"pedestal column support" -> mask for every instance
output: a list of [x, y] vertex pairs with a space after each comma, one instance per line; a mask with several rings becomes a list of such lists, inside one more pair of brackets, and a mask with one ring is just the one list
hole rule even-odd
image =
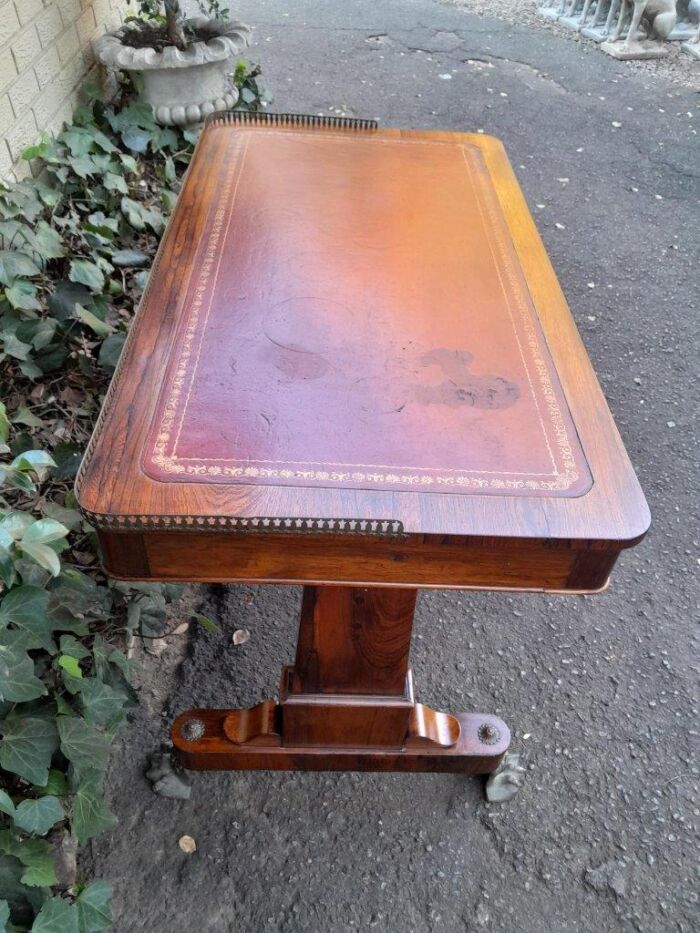
[[263, 769], [490, 772], [497, 767], [509, 744], [509, 731], [501, 720], [486, 714], [453, 714], [437, 712], [415, 701], [409, 659], [416, 595], [416, 589], [306, 586], [304, 590], [295, 665], [283, 669], [279, 704], [268, 700], [248, 710], [190, 710], [176, 719], [171, 732], [177, 756], [185, 767], [204, 770]]

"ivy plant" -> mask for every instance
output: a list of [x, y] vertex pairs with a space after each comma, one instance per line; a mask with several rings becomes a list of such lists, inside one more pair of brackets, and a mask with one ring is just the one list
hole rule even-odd
[[[94, 532], [78, 511], [71, 486], [110, 376], [113, 372], [191, 151], [196, 134], [158, 126], [149, 107], [134, 102], [126, 85], [114, 101], [103, 100], [95, 86], [88, 86], [71, 122], [55, 138], [45, 137], [23, 154], [41, 169], [34, 179], [0, 186], [0, 933], [95, 933], [110, 926], [110, 885], [99, 879], [58, 885], [56, 852], [65, 841], [81, 845], [115, 823], [102, 794], [113, 739], [138, 701], [125, 648], [130, 638], [162, 636], [169, 603], [179, 595], [174, 586], [111, 584], [100, 571]], [[259, 108], [263, 95], [258, 70], [239, 65], [235, 80], [250, 92], [242, 106]]]
[[[163, 25], [167, 43], [182, 49], [186, 48], [191, 40], [196, 37], [189, 35], [185, 26], [185, 15], [180, 0], [134, 0], [135, 4], [142, 19], [150, 20]], [[220, 0], [196, 0], [200, 11], [211, 18], [224, 20], [228, 18], [228, 8], [222, 6]]]

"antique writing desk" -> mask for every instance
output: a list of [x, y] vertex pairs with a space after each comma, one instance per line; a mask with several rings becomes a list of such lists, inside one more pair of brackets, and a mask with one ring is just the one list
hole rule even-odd
[[501, 143], [481, 135], [379, 129], [369, 121], [227, 113], [211, 119], [200, 141], [77, 483], [78, 502], [99, 531], [105, 571], [121, 579], [304, 584], [296, 660], [283, 670], [279, 697], [246, 710], [192, 710], [177, 718], [172, 736], [180, 760], [190, 768], [338, 769], [489, 772], [497, 766], [509, 743], [508, 727], [491, 714], [441, 714], [415, 701], [408, 659], [417, 589], [439, 587], [592, 592], [603, 588], [621, 550], [638, 542], [648, 527], [648, 509]]

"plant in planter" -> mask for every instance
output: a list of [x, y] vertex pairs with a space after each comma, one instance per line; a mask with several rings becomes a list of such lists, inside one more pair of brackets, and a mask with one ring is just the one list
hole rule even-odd
[[141, 17], [130, 17], [118, 31], [106, 34], [94, 43], [95, 55], [104, 66], [131, 72], [139, 92], [139, 98], [152, 106], [156, 122], [168, 125], [196, 124], [213, 112], [232, 108], [238, 100], [238, 90], [231, 81], [232, 59], [248, 43], [250, 31], [244, 24], [229, 21], [218, 0], [205, 0], [199, 5], [208, 16], [185, 18], [182, 13], [179, 0], [136, 0]]

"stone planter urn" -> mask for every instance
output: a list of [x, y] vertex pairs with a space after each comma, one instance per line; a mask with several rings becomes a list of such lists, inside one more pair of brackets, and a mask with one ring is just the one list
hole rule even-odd
[[139, 73], [139, 99], [151, 105], [157, 122], [166, 125], [186, 125], [198, 123], [211, 113], [232, 108], [238, 100], [238, 91], [229, 78], [234, 66], [232, 60], [249, 42], [250, 29], [241, 23], [196, 17], [184, 21], [185, 33], [196, 37], [183, 49], [170, 45], [159, 51], [151, 47], [136, 47], [125, 43], [141, 28], [133, 23], [96, 39], [93, 46], [97, 60], [108, 68]]

